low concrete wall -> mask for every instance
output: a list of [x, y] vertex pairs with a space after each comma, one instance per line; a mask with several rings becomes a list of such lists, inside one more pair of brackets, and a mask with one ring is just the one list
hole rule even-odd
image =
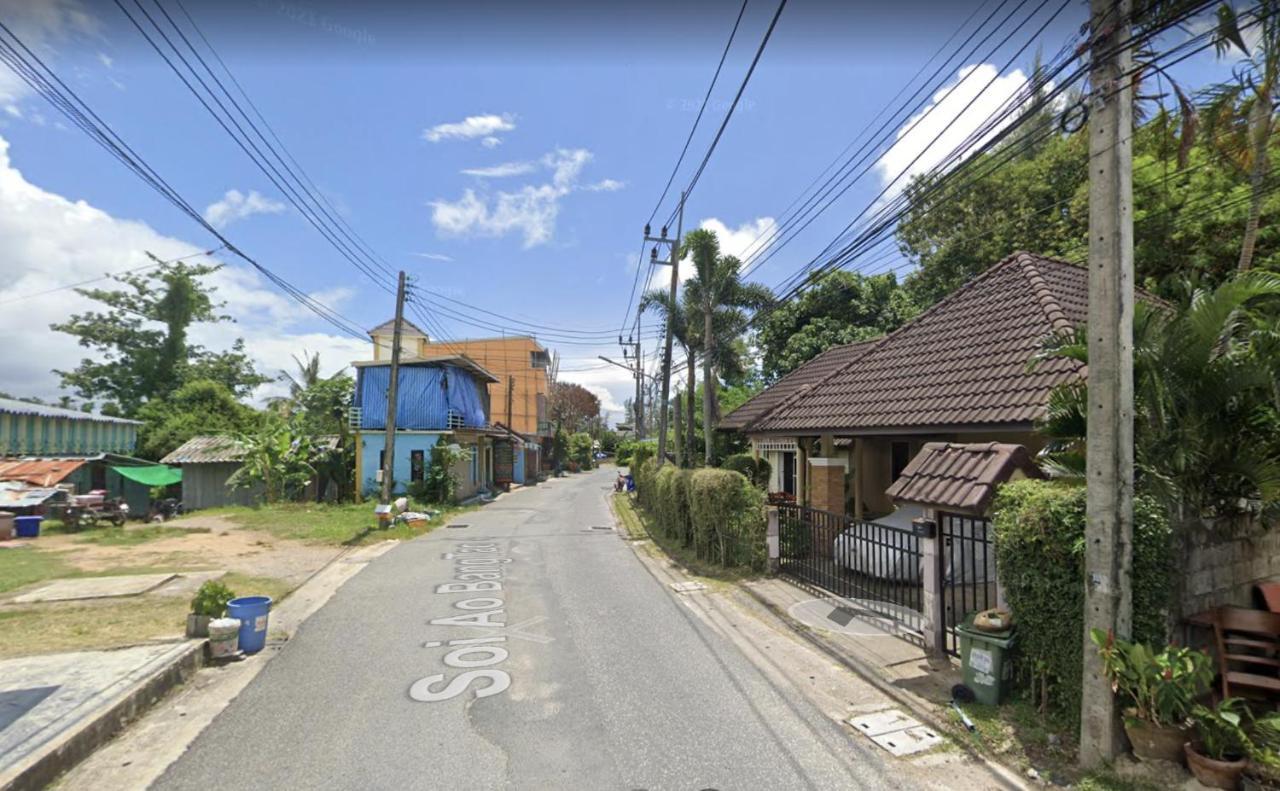
[[1186, 532], [1184, 561], [1174, 573], [1183, 575], [1180, 609], [1181, 618], [1220, 605], [1253, 606], [1252, 587], [1259, 582], [1280, 579], [1280, 529], [1267, 529], [1259, 523], [1239, 524], [1206, 522], [1190, 525]]

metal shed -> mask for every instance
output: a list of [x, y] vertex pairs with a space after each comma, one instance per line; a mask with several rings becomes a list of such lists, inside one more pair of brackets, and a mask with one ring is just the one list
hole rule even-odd
[[226, 437], [208, 436], [196, 436], [162, 459], [162, 463], [181, 467], [183, 472], [182, 487], [182, 500], [184, 508], [191, 510], [233, 505], [253, 505], [260, 501], [261, 492], [254, 488], [233, 489], [227, 485], [228, 479], [240, 468], [243, 451], [235, 441]]

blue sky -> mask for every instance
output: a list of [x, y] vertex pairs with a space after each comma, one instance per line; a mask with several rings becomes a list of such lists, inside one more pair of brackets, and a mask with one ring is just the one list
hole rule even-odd
[[[422, 287], [502, 315], [555, 327], [616, 332], [627, 306], [641, 231], [680, 151], [740, 4], [736, 1], [646, 5], [451, 3], [422, 8], [388, 2], [360, 7], [292, 0], [216, 4], [189, 0], [185, 5], [248, 94], [329, 201], [391, 266], [408, 270]], [[687, 210], [686, 228], [707, 224], [725, 233], [726, 248], [740, 251], [810, 183], [981, 4], [898, 3], [891, 13], [863, 4], [792, 0]], [[371, 327], [390, 316], [392, 299], [336, 253], [220, 129], [113, 2], [0, 0], [0, 14], [107, 122], [236, 244], [361, 326]], [[0, 390], [57, 396], [52, 367], [72, 367], [82, 352], [46, 325], [86, 305], [70, 291], [27, 299], [34, 292], [143, 264], [143, 248], [167, 256], [213, 247], [216, 243], [0, 67], [0, 248], [8, 251], [0, 284], [0, 332], [13, 339], [0, 354]], [[279, 295], [261, 279], [230, 258], [217, 283], [237, 324], [204, 330], [197, 338], [215, 348], [242, 334], [264, 369], [286, 366], [292, 352], [319, 350], [327, 371], [367, 353]], [[754, 276], [771, 286], [806, 262], [924, 146], [905, 137], [868, 176]], [[1049, 55], [1076, 38], [1086, 6], [1072, 2], [1021, 57], [1014, 53], [1059, 4], [1053, 1], [1005, 46], [956, 63], [948, 78], [994, 79], [993, 95], [1018, 87], [1037, 46]], [[678, 184], [684, 184], [709, 142], [777, 5], [752, 0]], [[617, 355], [616, 344], [580, 345], [549, 337], [544, 342], [561, 353], [563, 376], [596, 390], [614, 414], [631, 390], [627, 372], [600, 366], [596, 354]], [[1227, 73], [1210, 52], [1181, 65], [1175, 74], [1192, 88]], [[441, 328], [452, 338], [498, 334], [436, 313]], [[160, 0], [179, 19], [175, 0]], [[484, 324], [508, 324], [480, 314]]]

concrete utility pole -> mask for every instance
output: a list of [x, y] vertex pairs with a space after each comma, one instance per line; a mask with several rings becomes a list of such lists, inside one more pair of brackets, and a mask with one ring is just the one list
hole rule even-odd
[[[633, 405], [634, 432], [637, 439], [643, 438], [643, 404], [642, 381], [643, 374], [641, 344], [639, 340], [624, 342], [619, 335], [619, 344], [622, 348], [624, 359], [629, 360], [633, 365], [623, 365], [603, 356], [599, 358], [625, 368], [632, 373], [636, 383], [636, 393]], [[641, 317], [637, 314], [636, 333], [640, 333], [640, 321]]]
[[507, 419], [506, 426], [509, 430], [515, 431], [512, 427], [513, 415], [513, 402], [515, 382], [515, 375], [510, 375], [508, 379], [507, 395], [506, 402], [507, 403], [506, 414]]
[[391, 355], [390, 378], [387, 393], [386, 430], [382, 471], [381, 504], [389, 504], [392, 496], [392, 479], [394, 468], [394, 450], [397, 412], [398, 376], [401, 348], [401, 337], [405, 296], [405, 272], [401, 271], [398, 278], [398, 284]]
[[1132, 198], [1132, 135], [1133, 131], [1130, 32], [1132, 0], [1091, 0], [1091, 49], [1089, 137], [1089, 249], [1087, 483], [1083, 657], [1080, 763], [1090, 768], [1112, 760], [1122, 750], [1123, 738], [1116, 701], [1088, 632], [1095, 628], [1129, 638], [1132, 620], [1131, 569], [1133, 504], [1133, 348], [1134, 276]]
[[[669, 400], [674, 316], [668, 315], [665, 324], [665, 342], [663, 356], [658, 444], [658, 466], [665, 464], [668, 426]], [[685, 196], [682, 191], [677, 213], [677, 231], [674, 239], [667, 239], [667, 227], [661, 228], [661, 236], [656, 238], [649, 235], [649, 226], [645, 227], [645, 240], [669, 245], [669, 257], [666, 263], [671, 267], [670, 294], [670, 311], [677, 311], [678, 274]], [[664, 263], [657, 260], [657, 249], [655, 245], [653, 259], [655, 263]]]
[[682, 400], [680, 393], [676, 393], [673, 402], [674, 414], [673, 418], [674, 430], [673, 436], [674, 442], [674, 451], [677, 467], [684, 467], [683, 431], [682, 418], [681, 412]]

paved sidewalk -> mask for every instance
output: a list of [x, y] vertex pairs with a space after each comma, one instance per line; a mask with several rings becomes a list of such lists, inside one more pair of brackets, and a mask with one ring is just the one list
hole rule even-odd
[[143, 706], [197, 668], [203, 641], [192, 640], [103, 651], [90, 651], [22, 657], [0, 662], [0, 788], [41, 787], [65, 765], [76, 761], [94, 748], [103, 734], [109, 735]]

